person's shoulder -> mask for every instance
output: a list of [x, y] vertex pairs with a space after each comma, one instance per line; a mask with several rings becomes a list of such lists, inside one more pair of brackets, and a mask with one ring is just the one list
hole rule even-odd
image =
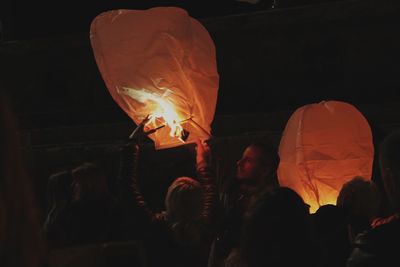
[[400, 253], [400, 219], [396, 219], [394, 220], [390, 220], [378, 225], [375, 227], [363, 232], [356, 237], [355, 242], [355, 247], [364, 251], [371, 254], [380, 254], [384, 255], [392, 253]]
[[[377, 243], [382, 243], [381, 245], [383, 245], [383, 243], [387, 244], [400, 244], [400, 219], [397, 217], [393, 219], [370, 230], [370, 231], [369, 235], [371, 240], [375, 241]], [[400, 252], [400, 246], [396, 245], [397, 248]]]
[[355, 239], [353, 251], [348, 258], [347, 263], [347, 267], [372, 266], [388, 266], [394, 262], [398, 262], [398, 256], [400, 252], [400, 241], [399, 237], [400, 229], [400, 224], [397, 222], [391, 222], [389, 223], [383, 224], [360, 233]]
[[371, 224], [371, 228], [374, 229], [384, 225], [395, 225], [400, 222], [400, 214], [398, 213], [396, 213], [386, 217], [378, 217], [373, 220]]

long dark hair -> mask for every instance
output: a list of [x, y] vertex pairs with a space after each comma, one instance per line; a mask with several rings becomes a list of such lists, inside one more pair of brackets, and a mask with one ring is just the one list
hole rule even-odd
[[39, 212], [33, 188], [24, 164], [18, 137], [16, 119], [10, 108], [9, 103], [4, 95], [0, 95], [0, 248], [0, 266], [30, 266], [34, 267], [43, 265], [46, 250], [43, 237], [40, 229]]
[[73, 185], [74, 189], [73, 198], [74, 201], [81, 200], [97, 199], [110, 197], [110, 193], [109, 193], [106, 174], [104, 172], [96, 163], [88, 162], [84, 162], [83, 164], [72, 170]]

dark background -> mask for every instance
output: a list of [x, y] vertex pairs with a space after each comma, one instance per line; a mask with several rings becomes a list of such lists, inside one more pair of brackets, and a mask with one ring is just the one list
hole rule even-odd
[[[173, 1], [40, 1], [8, 1], [0, 2], [0, 19], [2, 23], [0, 51], [0, 88], [9, 94], [17, 112], [21, 137], [40, 198], [42, 207], [46, 206], [45, 196], [47, 177], [54, 172], [76, 166], [84, 160], [99, 161], [110, 176], [110, 185], [114, 185], [118, 164], [118, 150], [135, 126], [112, 100], [97, 69], [89, 42], [89, 26], [94, 17], [104, 11], [114, 9], [144, 9], [154, 6], [179, 6], [188, 10], [189, 14], [201, 21], [211, 34], [216, 46], [220, 83], [216, 113], [212, 128], [215, 159], [219, 162], [219, 182], [232, 178], [235, 164], [243, 147], [253, 139], [262, 140], [277, 147], [286, 122], [292, 112], [300, 106], [325, 100], [341, 100], [351, 103], [361, 110], [371, 124], [376, 145], [385, 134], [400, 126], [400, 77], [398, 73], [400, 69], [400, 2], [385, 0], [310, 1], [275, 1], [275, 8], [271, 8], [271, 1], [262, 1], [254, 5], [232, 1]], [[193, 174], [193, 150], [190, 146], [155, 152], [150, 141], [146, 140], [142, 165], [143, 189], [153, 207], [161, 209], [166, 186], [177, 176]]]
[[[104, 86], [94, 61], [88, 38], [90, 23], [96, 15], [106, 10], [123, 8], [130, 9], [145, 9], [157, 5], [182, 7], [188, 10], [189, 14], [201, 20], [212, 36], [216, 44], [220, 79], [220, 87], [216, 114], [234, 114], [275, 111], [285, 109], [292, 109], [304, 104], [332, 99], [344, 100], [356, 104], [394, 103], [399, 100], [398, 86], [400, 82], [397, 74], [400, 56], [399, 47], [399, 5], [394, 1], [353, 0], [343, 1], [276, 1], [276, 8], [270, 8], [272, 1], [262, 1], [254, 5], [231, 0], [211, 1], [118, 1], [59, 2], [16, 0], [2, 1], [0, 8], [0, 18], [2, 22], [1, 73], [3, 86], [12, 92], [19, 112], [29, 117], [26, 127], [40, 127], [55, 123], [57, 119], [51, 118], [52, 114], [60, 112], [80, 113], [63, 124], [89, 123], [101, 118], [80, 110], [95, 107], [98, 112], [114, 113], [110, 120], [115, 122], [115, 114], [122, 119]], [[42, 112], [44, 117], [31, 116]]]

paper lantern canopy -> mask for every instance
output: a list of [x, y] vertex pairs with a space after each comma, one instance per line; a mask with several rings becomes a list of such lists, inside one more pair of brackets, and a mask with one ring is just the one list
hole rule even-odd
[[326, 101], [316, 104], [305, 105], [294, 112], [287, 123], [280, 142], [279, 149], [280, 163], [278, 169], [278, 177], [280, 185], [291, 188], [297, 192], [310, 207], [310, 212], [315, 212], [321, 205], [336, 204], [336, 200], [342, 185], [356, 176], [361, 176], [367, 179], [371, 179], [374, 150], [370, 126], [362, 114], [353, 106], [347, 103], [336, 101]]
[[[112, 97], [137, 125], [148, 116], [147, 129], [159, 129], [148, 136], [154, 141], [156, 149], [172, 147], [183, 144], [183, 139], [188, 143], [194, 142], [198, 138], [210, 138], [211, 124], [214, 116], [219, 79], [217, 70], [215, 46], [209, 34], [200, 22], [189, 16], [185, 10], [172, 7], [158, 7], [145, 10], [115, 10], [102, 13], [94, 19], [91, 25], [90, 38], [95, 58], [101, 74]], [[188, 137], [183, 138], [183, 132], [190, 133]]]

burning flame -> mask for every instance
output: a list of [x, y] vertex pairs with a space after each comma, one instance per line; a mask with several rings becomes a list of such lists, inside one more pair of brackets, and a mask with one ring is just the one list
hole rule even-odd
[[174, 108], [173, 104], [167, 98], [171, 91], [167, 89], [162, 95], [159, 95], [146, 90], [147, 89], [135, 89], [124, 87], [118, 90], [118, 92], [128, 96], [137, 101], [146, 105], [147, 108], [149, 108], [146, 115], [149, 114], [149, 119], [145, 126], [150, 127], [149, 125], [152, 124], [154, 128], [159, 127], [156, 122], [160, 122], [165, 125], [160, 126], [168, 126], [170, 129], [170, 136], [175, 137], [184, 142], [182, 139], [184, 129], [180, 124], [183, 120], [177, 113]]

